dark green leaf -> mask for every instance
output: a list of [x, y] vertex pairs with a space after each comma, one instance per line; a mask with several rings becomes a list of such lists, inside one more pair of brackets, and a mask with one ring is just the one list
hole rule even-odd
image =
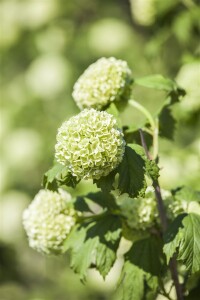
[[[141, 144], [141, 139], [139, 131], [139, 128], [144, 128], [145, 124], [142, 125], [137, 127], [138, 128], [124, 127], [123, 133], [124, 131], [124, 138], [127, 144], [131, 144], [132, 143], [137, 144]], [[143, 131], [144, 138], [148, 149], [152, 146], [152, 140], [153, 142], [152, 135], [151, 135], [145, 131]]]
[[177, 84], [173, 80], [166, 78], [161, 75], [157, 74], [158, 75], [154, 75], [146, 76], [141, 78], [135, 79], [135, 83], [142, 86], [146, 87], [160, 90], [164, 90], [170, 92], [177, 89]]
[[159, 176], [159, 170], [160, 170], [157, 164], [154, 160], [150, 160], [147, 158], [143, 147], [139, 145], [135, 144], [129, 144], [129, 145], [132, 149], [136, 151], [137, 155], [138, 154], [144, 159], [145, 163], [145, 174], [149, 176], [154, 180], [157, 180]]
[[139, 155], [144, 159], [146, 158], [146, 155], [144, 149], [141, 145], [135, 144], [129, 144], [128, 146], [132, 149]]
[[88, 205], [86, 198], [85, 200], [85, 196], [78, 196], [75, 201], [74, 203], [74, 207], [77, 211], [84, 212], [88, 212], [92, 213], [92, 211], [89, 206], [89, 203]]
[[137, 152], [131, 148], [127, 146], [126, 145], [124, 156], [122, 161], [119, 166], [118, 165], [117, 171], [119, 174], [119, 178], [118, 187], [121, 193], [128, 193], [131, 197], [136, 197], [143, 192], [144, 192], [146, 186], [145, 177], [144, 178], [145, 172], [145, 161], [142, 157], [141, 155], [137, 154]]
[[170, 92], [170, 94], [169, 92], [165, 101], [165, 105], [169, 106], [173, 106], [171, 105], [178, 103], [182, 97], [184, 97], [186, 93], [185, 90], [184, 90], [181, 88], [177, 88], [176, 90]]
[[113, 185], [115, 180], [115, 176], [117, 172], [117, 170], [114, 170], [106, 176], [104, 176], [97, 180], [96, 179], [92, 181], [98, 186], [96, 187], [101, 188], [101, 190], [108, 193], [109, 192], [113, 189]]
[[167, 105], [165, 106], [164, 106], [159, 115], [159, 134], [160, 136], [168, 139], [173, 140], [175, 130], [176, 126], [176, 121], [174, 117], [172, 115], [170, 107]]
[[129, 261], [125, 261], [121, 274], [120, 279], [118, 285], [116, 297], [117, 300], [141, 300], [143, 299], [144, 291], [144, 274], [143, 270], [140, 269]]
[[76, 186], [80, 181], [81, 180], [77, 180], [77, 178], [70, 173], [72, 172], [69, 172], [67, 168], [64, 168], [60, 174], [57, 176], [59, 176], [58, 179], [58, 183], [61, 187], [61, 185], [65, 185], [70, 187], [75, 188]]
[[116, 205], [114, 196], [108, 193], [105, 193], [101, 191], [94, 193], [90, 193], [86, 195], [81, 197], [77, 197], [76, 201], [75, 202], [75, 208], [80, 211], [84, 212], [92, 212], [90, 205], [92, 202], [96, 204], [97, 204], [104, 209], [104, 208], [108, 208], [109, 210], [113, 210], [118, 208], [118, 206]]
[[159, 276], [161, 272], [162, 265], [161, 261], [162, 257], [162, 249], [160, 241], [152, 236], [135, 242], [134, 241], [133, 245], [130, 250], [126, 253], [125, 258], [133, 264], [143, 270], [143, 271], [152, 275]]
[[[168, 230], [166, 238], [166, 243], [164, 247], [164, 251], [166, 255], [168, 260], [172, 257], [175, 251], [177, 250], [177, 259], [182, 261], [186, 266], [187, 270], [192, 273], [198, 272], [200, 269], [200, 215], [195, 214], [191, 213], [184, 217], [184, 215], [180, 216], [179, 221], [175, 220], [179, 225], [174, 226], [175, 230]], [[180, 221], [182, 217], [182, 222]], [[171, 237], [169, 236], [171, 232]]]
[[97, 221], [92, 221], [89, 223], [83, 223], [75, 227], [75, 228], [70, 234], [65, 243], [65, 251], [71, 248], [71, 266], [75, 272], [80, 274], [81, 281], [86, 279], [86, 273], [88, 268], [94, 266], [98, 269], [102, 276], [105, 277], [110, 270], [114, 263], [116, 258], [116, 254], [120, 239], [121, 235], [121, 225], [120, 221], [117, 217], [110, 215], [100, 219]]

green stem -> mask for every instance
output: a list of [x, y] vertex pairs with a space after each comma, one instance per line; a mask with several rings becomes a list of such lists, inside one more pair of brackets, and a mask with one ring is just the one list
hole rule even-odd
[[130, 99], [129, 102], [129, 104], [133, 107], [137, 109], [145, 115], [145, 116], [148, 120], [153, 130], [155, 127], [155, 123], [153, 118], [149, 112], [146, 108], [136, 101], [132, 99]]
[[154, 120], [152, 116], [148, 110], [146, 108], [136, 101], [132, 99], [130, 99], [129, 102], [130, 105], [140, 111], [147, 119], [151, 127], [151, 129], [153, 137], [153, 155], [152, 159], [156, 159], [158, 154], [158, 135], [159, 131], [158, 124], [158, 119]]
[[153, 159], [156, 159], [158, 155], [159, 146], [158, 142], [159, 130], [159, 122], [157, 117], [155, 123], [156, 125], [153, 131]]

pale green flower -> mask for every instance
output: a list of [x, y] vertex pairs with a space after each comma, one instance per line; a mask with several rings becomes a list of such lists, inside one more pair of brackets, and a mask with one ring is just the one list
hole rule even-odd
[[126, 223], [129, 227], [135, 230], [145, 230], [154, 226], [158, 223], [157, 218], [158, 220], [158, 215], [157, 204], [154, 195], [154, 190], [152, 187], [148, 187], [145, 194], [145, 198], [131, 198], [127, 196], [129, 195], [122, 195], [118, 197], [117, 201], [120, 206], [121, 212], [124, 217], [125, 217]]
[[74, 89], [72, 94], [75, 101], [77, 105], [80, 109], [87, 108], [94, 108], [100, 110], [109, 104], [114, 101], [117, 102], [124, 101], [128, 100], [130, 96], [132, 83], [133, 81], [132, 77], [132, 73], [125, 61], [115, 59], [113, 56], [109, 58], [102, 58], [97, 61], [89, 66], [85, 71], [79, 78], [75, 84]]
[[200, 215], [200, 202], [198, 201], [192, 200], [194, 201], [189, 201], [186, 199], [182, 198], [182, 199], [175, 197], [174, 198], [171, 194], [169, 197], [165, 199], [165, 203], [164, 203], [166, 207], [167, 215], [170, 220], [174, 220], [178, 215], [185, 213], [195, 213]]
[[78, 179], [99, 179], [100, 177], [108, 175], [121, 161], [124, 153], [125, 145], [122, 132], [118, 128], [116, 119], [111, 115], [104, 111], [97, 111], [93, 109], [86, 109], [62, 124], [58, 131], [57, 138], [57, 143], [55, 147], [56, 152], [55, 156], [58, 162], [68, 167], [68, 168], [72, 175]]
[[76, 213], [73, 207], [71, 196], [70, 194], [60, 189], [59, 192], [55, 192], [47, 190], [40, 190], [28, 208], [24, 211], [23, 216], [23, 224], [27, 235], [29, 240], [29, 245], [36, 250], [45, 254], [58, 254], [62, 253], [63, 249], [63, 243], [70, 232], [76, 221]]
[[156, 0], [130, 0], [131, 6], [131, 11], [135, 22], [140, 25], [144, 26], [148, 26], [152, 25], [155, 21], [156, 17]]

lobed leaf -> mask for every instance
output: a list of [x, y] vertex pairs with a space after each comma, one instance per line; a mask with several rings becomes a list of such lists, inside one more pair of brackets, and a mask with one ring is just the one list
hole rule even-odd
[[82, 224], [77, 225], [66, 240], [64, 250], [71, 249], [71, 266], [76, 273], [79, 273], [81, 280], [85, 281], [87, 269], [91, 267], [95, 267], [99, 270], [100, 274], [104, 277], [108, 274], [114, 263], [116, 258], [116, 254], [119, 243], [121, 236], [121, 224], [119, 218], [111, 215], [100, 219], [96, 221], [86, 222]]
[[171, 109], [169, 105], [167, 105], [163, 107], [159, 115], [159, 135], [162, 137], [166, 138], [170, 140], [173, 140], [174, 136], [174, 134], [176, 126], [176, 121], [172, 114]]
[[180, 242], [178, 254], [177, 259], [183, 261], [186, 266], [187, 270], [192, 273], [198, 272], [200, 269], [200, 215], [194, 214], [192, 213], [183, 219], [183, 226], [184, 226], [180, 231], [180, 235], [181, 233], [183, 238], [182, 238]]
[[168, 261], [173, 256], [176, 251], [177, 253], [177, 259], [181, 261], [185, 264], [187, 270], [192, 274], [200, 270], [200, 215], [192, 213], [187, 215], [185, 214], [180, 215], [176, 218], [167, 231], [165, 235], [165, 244], [163, 250], [166, 255]]
[[64, 185], [69, 186], [74, 188], [77, 184], [80, 181], [77, 181], [76, 177], [73, 176], [66, 167], [58, 163], [56, 163], [53, 167], [46, 172], [43, 177], [43, 184], [42, 182], [43, 187], [48, 189], [51, 190], [57, 190], [60, 186]]
[[146, 186], [145, 177], [145, 161], [142, 156], [138, 154], [135, 150], [128, 146], [126, 146], [124, 156], [122, 161], [118, 167], [119, 178], [118, 185], [118, 189], [119, 189], [121, 193], [127, 193], [132, 197], [136, 197], [145, 190]]
[[125, 258], [145, 272], [155, 276], [159, 276], [161, 274], [162, 262], [161, 264], [162, 254], [162, 249], [161, 244], [159, 240], [152, 236], [139, 240], [133, 243], [133, 244], [130, 250], [126, 253]]
[[143, 270], [140, 269], [129, 261], [127, 259], [124, 264], [118, 285], [117, 292], [117, 300], [139, 300], [143, 299], [144, 291], [144, 274]]
[[[122, 161], [116, 169], [107, 176], [103, 177], [100, 179], [94, 181], [97, 185], [102, 191], [108, 193], [114, 189], [119, 189], [121, 194], [128, 193], [130, 197], [134, 197], [141, 196], [145, 193], [146, 185], [145, 175], [149, 176], [155, 180], [159, 178], [159, 168], [155, 161], [149, 161], [146, 157], [144, 150], [140, 145], [134, 144], [130, 144], [125, 147], [125, 152]], [[118, 179], [115, 178], [118, 173]]]
[[172, 191], [173, 197], [174, 195], [175, 200], [179, 200], [188, 202], [192, 202], [195, 201], [200, 203], [200, 191], [192, 190], [194, 189], [184, 186], [182, 187], [180, 187], [175, 190]]

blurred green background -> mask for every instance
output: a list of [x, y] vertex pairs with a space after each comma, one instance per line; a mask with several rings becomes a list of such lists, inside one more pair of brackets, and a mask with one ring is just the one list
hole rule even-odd
[[[22, 227], [21, 217], [23, 209], [28, 205], [41, 186], [42, 175], [52, 164], [54, 157], [54, 146], [57, 129], [62, 121], [79, 112], [71, 96], [74, 83], [88, 65], [103, 56], [113, 56], [127, 61], [135, 77], [158, 73], [177, 79], [178, 83], [187, 90], [187, 95], [180, 105], [176, 105], [173, 112], [178, 119], [177, 130], [173, 141], [162, 140], [160, 144], [160, 158], [161, 174], [160, 181], [163, 188], [173, 188], [185, 184], [197, 189], [199, 183], [200, 139], [198, 135], [200, 127], [200, 62], [199, 58], [200, 50], [199, 40], [200, 32], [200, 8], [196, 1], [188, 0], [120, 0], [75, 0], [71, 1], [53, 0], [1, 0], [0, 5], [1, 86], [1, 121], [0, 125], [1, 143], [0, 181], [1, 185], [0, 214], [0, 300], [81, 300], [92, 299], [96, 300], [111, 299], [121, 265], [120, 259], [106, 281], [101, 280], [98, 274], [92, 271], [88, 274], [88, 283], [84, 286], [70, 269], [68, 255], [61, 258], [45, 257], [30, 249]], [[154, 114], [164, 102], [164, 95], [159, 92], [133, 87], [133, 97], [142, 103]], [[141, 116], [129, 107], [122, 114], [123, 123], [142, 122]], [[79, 185], [76, 193], [83, 193], [91, 188], [91, 183], [86, 182]]]

